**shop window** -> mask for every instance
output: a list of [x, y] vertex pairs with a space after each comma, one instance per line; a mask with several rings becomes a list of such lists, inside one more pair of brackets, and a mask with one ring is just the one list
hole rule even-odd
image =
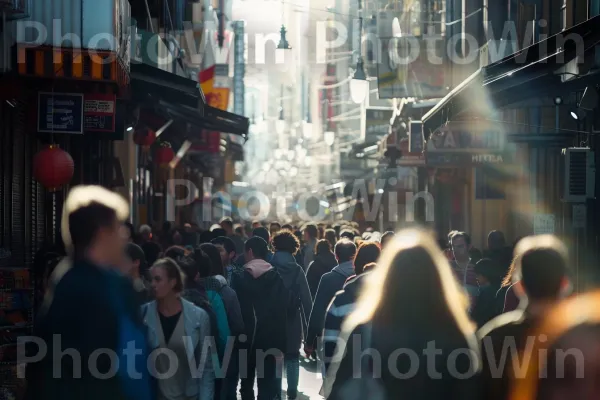
[[475, 168], [475, 200], [505, 200], [505, 193], [504, 189], [505, 181], [501, 173], [493, 167]]

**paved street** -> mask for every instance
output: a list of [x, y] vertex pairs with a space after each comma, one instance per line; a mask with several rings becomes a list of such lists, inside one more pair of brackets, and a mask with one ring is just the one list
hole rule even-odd
[[[324, 398], [319, 393], [322, 384], [321, 373], [317, 374], [317, 362], [313, 361], [309, 362], [301, 356], [299, 387], [298, 400], [308, 400], [306, 399], [315, 400], [320, 400]], [[282, 386], [285, 394], [285, 391], [287, 387], [287, 383], [285, 377], [284, 378]], [[284, 396], [283, 400], [285, 400], [285, 396]]]

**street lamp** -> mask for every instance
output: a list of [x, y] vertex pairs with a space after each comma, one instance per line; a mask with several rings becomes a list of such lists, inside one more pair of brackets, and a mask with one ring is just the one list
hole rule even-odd
[[357, 63], [357, 67], [355, 72], [353, 78], [350, 83], [350, 92], [352, 100], [357, 104], [361, 104], [365, 100], [367, 93], [369, 89], [369, 83], [366, 78], [362, 57], [360, 57]]

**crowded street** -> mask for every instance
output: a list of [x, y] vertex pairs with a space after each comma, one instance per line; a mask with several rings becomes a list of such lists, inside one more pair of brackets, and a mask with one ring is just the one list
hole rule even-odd
[[0, 369], [0, 400], [600, 400], [600, 174], [595, 173], [600, 154], [600, 0], [0, 0]]

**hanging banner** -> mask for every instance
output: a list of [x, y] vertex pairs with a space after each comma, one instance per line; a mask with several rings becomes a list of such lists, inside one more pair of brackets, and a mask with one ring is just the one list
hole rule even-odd
[[244, 105], [245, 97], [245, 88], [244, 86], [245, 70], [245, 21], [233, 21], [234, 39], [234, 72], [233, 81], [234, 103], [234, 113], [241, 115], [245, 115]]
[[213, 66], [200, 72], [199, 75], [199, 81], [202, 91], [204, 94], [208, 105], [223, 110], [227, 110], [229, 105], [229, 96], [230, 90], [229, 88], [215, 87], [214, 83], [215, 79], [216, 65]]

